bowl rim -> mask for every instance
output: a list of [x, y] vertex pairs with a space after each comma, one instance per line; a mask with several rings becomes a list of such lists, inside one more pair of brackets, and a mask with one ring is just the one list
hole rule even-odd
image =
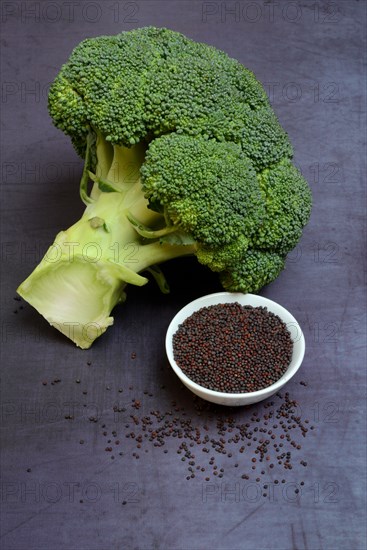
[[[249, 293], [231, 292], [219, 292], [208, 294], [191, 301], [179, 310], [172, 319], [167, 329], [165, 341], [166, 353], [172, 369], [185, 385], [214, 398], [219, 398], [235, 400], [265, 396], [269, 393], [273, 394], [282, 387], [296, 374], [302, 363], [305, 352], [305, 340], [303, 332], [297, 320], [287, 309], [276, 302], [266, 297]], [[281, 320], [287, 324], [293, 323], [299, 332], [299, 337], [296, 341], [300, 347], [297, 359], [292, 366], [293, 358], [286, 371], [276, 382], [266, 387], [256, 391], [250, 392], [232, 393], [220, 392], [206, 388], [190, 379], [182, 370], [175, 361], [173, 354], [173, 346], [172, 339], [179, 326], [184, 320], [195, 312], [204, 307], [209, 307], [216, 304], [225, 303], [237, 302], [242, 299], [243, 300], [247, 298], [259, 300], [264, 303], [253, 307], [265, 307], [269, 306], [269, 310], [279, 316]], [[282, 312], [277, 313], [270, 309], [273, 306]], [[202, 303], [208, 300], [216, 300], [212, 303], [208, 304]], [[189, 312], [179, 323], [178, 320], [187, 312]], [[285, 320], [282, 315], [284, 313], [289, 320]], [[249, 304], [238, 302], [242, 305], [253, 305]]]

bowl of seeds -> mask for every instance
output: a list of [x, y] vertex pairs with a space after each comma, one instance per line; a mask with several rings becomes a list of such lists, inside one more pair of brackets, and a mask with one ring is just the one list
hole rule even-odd
[[220, 292], [199, 298], [188, 304], [177, 313], [170, 323], [166, 335], [166, 348], [167, 356], [172, 368], [185, 386], [195, 394], [208, 401], [222, 405], [233, 406], [249, 405], [263, 400], [276, 393], [295, 375], [302, 363], [305, 351], [305, 340], [300, 325], [289, 311], [275, 302], [264, 297], [251, 294]]

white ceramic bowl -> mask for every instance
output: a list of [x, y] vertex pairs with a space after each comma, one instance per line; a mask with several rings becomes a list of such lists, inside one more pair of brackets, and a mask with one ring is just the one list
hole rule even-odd
[[[181, 380], [183, 384], [195, 394], [206, 400], [220, 405], [237, 406], [249, 405], [264, 400], [278, 391], [291, 379], [298, 370], [302, 362], [305, 351], [305, 341], [303, 333], [298, 323], [291, 313], [275, 302], [266, 298], [257, 295], [225, 292], [220, 292], [199, 298], [188, 304], [177, 313], [169, 325], [166, 336], [166, 350], [169, 361], [174, 371]], [[282, 321], [286, 324], [293, 341], [293, 351], [291, 363], [282, 377], [275, 383], [259, 391], [244, 393], [227, 393], [214, 391], [201, 386], [187, 377], [174, 360], [173, 347], [173, 337], [181, 323], [199, 309], [220, 303], [229, 303], [237, 302], [243, 305], [250, 305], [254, 307], [265, 307], [271, 312], [279, 316]]]

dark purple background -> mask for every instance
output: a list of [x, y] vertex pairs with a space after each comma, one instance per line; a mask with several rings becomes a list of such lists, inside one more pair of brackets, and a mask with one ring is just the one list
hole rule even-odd
[[[220, 2], [139, 0], [132, 2], [47, 1], [5, 1], [1, 2], [2, 118], [2, 278], [1, 282], [2, 324], [1, 361], [2, 433], [1, 454], [2, 494], [1, 548], [9, 550], [200, 549], [357, 550], [366, 548], [365, 327], [364, 247], [365, 183], [365, 49], [366, 1]], [[216, 278], [193, 260], [177, 260], [166, 267], [172, 295], [162, 297], [153, 284], [141, 289], [129, 288], [128, 303], [116, 310], [115, 325], [88, 351], [80, 351], [55, 331], [29, 306], [14, 301], [16, 287], [31, 272], [58, 231], [74, 222], [84, 210], [77, 194], [81, 165], [66, 136], [53, 127], [47, 112], [47, 87], [76, 44], [84, 38], [148, 25], [166, 26], [225, 50], [252, 70], [265, 85], [275, 109], [295, 148], [295, 161], [313, 188], [314, 206], [311, 220], [280, 278], [260, 292], [288, 308], [300, 322], [306, 338], [306, 355], [302, 368], [286, 388], [297, 401], [303, 418], [309, 418], [317, 429], [303, 441], [303, 455], [309, 467], [286, 474], [287, 483], [306, 481], [296, 501], [279, 492], [273, 498], [244, 498], [244, 482], [232, 468], [223, 482], [240, 485], [241, 499], [232, 498], [218, 482], [209, 496], [202, 478], [186, 481], [186, 472], [176, 453], [177, 441], [167, 442], [168, 454], [154, 448], [136, 461], [129, 450], [122, 459], [111, 461], [100, 430], [103, 421], [123, 432], [111, 413], [111, 403], [142, 399], [142, 411], [148, 415], [151, 408], [166, 411], [174, 400], [190, 414], [194, 414], [192, 398], [166, 366], [164, 338], [169, 321], [182, 305], [201, 295], [221, 290]], [[99, 422], [90, 423], [80, 405], [87, 399], [98, 412]], [[237, 420], [245, 422], [250, 412], [244, 408], [235, 412]], [[75, 420], [64, 420], [73, 401]], [[118, 385], [124, 386], [124, 394], [117, 394]], [[63, 381], [49, 385], [57, 377]]]

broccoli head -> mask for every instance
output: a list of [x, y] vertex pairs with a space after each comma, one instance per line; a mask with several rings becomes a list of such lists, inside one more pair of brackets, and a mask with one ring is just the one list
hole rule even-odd
[[79, 193], [87, 207], [81, 219], [68, 229], [59, 233], [42, 261], [18, 290], [47, 320], [81, 347], [86, 349], [112, 322], [111, 309], [124, 298], [126, 284], [143, 285], [149, 280], [141, 273], [153, 276], [165, 293], [168, 288], [158, 264], [181, 255], [195, 255], [200, 263], [217, 272], [224, 288], [231, 291], [255, 292], [276, 278], [284, 267], [287, 254], [295, 247], [309, 218], [311, 207], [311, 194], [307, 183], [292, 163], [293, 152], [286, 133], [280, 125], [263, 88], [252, 72], [220, 50], [164, 28], [146, 27], [115, 35], [86, 39], [76, 47], [56, 77], [49, 94], [49, 111], [55, 125], [69, 135], [77, 152], [85, 160]]

